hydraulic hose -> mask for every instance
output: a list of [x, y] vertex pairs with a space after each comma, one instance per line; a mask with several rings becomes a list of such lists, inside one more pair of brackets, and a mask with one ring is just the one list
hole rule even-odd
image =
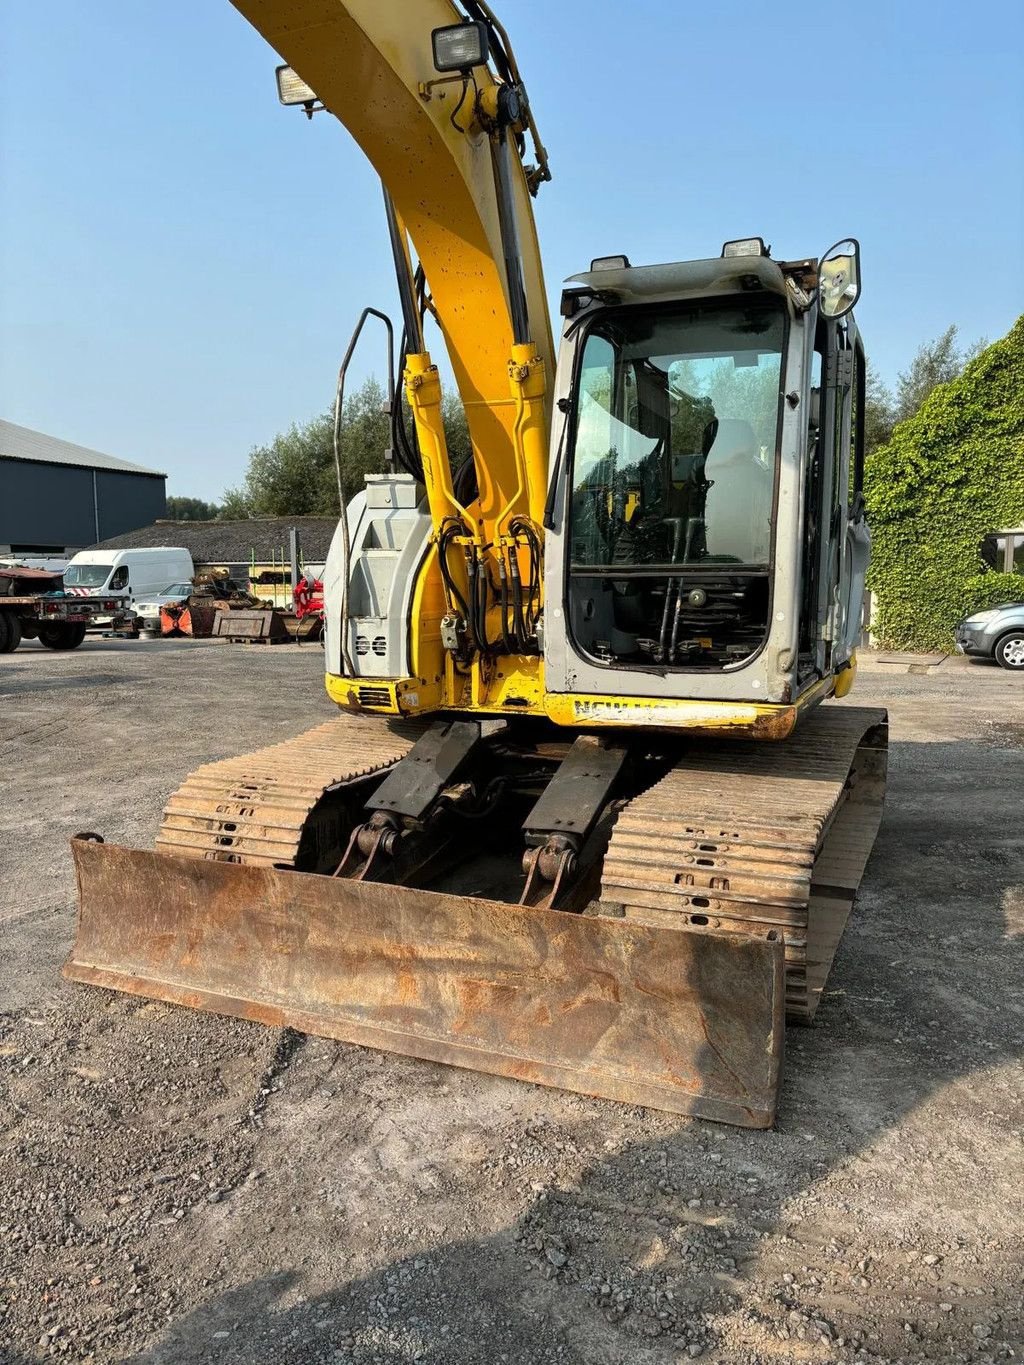
[[[391, 405], [391, 440], [396, 459], [403, 470], [422, 483], [424, 479], [424, 473], [421, 455], [418, 446], [414, 426], [412, 441], [410, 441], [404, 417], [401, 394], [397, 393]], [[403, 331], [399, 349], [400, 358], [404, 358], [408, 344], [407, 333]]]

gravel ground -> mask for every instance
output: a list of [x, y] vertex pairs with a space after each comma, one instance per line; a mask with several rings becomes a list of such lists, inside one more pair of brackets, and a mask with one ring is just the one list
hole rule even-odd
[[310, 1365], [326, 1362], [666, 1365], [670, 1362], [1002, 1361], [1024, 1352], [1021, 1221], [1024, 856], [1021, 816], [1024, 681], [959, 659], [913, 673], [876, 663], [863, 671], [854, 700], [891, 708], [892, 783], [882, 833], [815, 1028], [791, 1031], [778, 1128], [756, 1134], [587, 1099], [63, 983], [58, 971], [72, 941], [74, 890], [66, 839], [83, 828], [120, 842], [150, 845], [164, 798], [196, 764], [298, 732], [332, 713], [319, 685], [321, 652], [308, 646], [256, 650], [210, 642], [90, 642], [66, 657], [30, 645], [0, 662], [3, 864], [0, 898], [0, 1360], [11, 1365], [50, 1359]]

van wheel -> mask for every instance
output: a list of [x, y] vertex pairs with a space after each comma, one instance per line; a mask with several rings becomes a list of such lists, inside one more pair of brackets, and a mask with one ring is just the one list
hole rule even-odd
[[1000, 638], [995, 648], [995, 658], [1002, 667], [1012, 671], [1024, 671], [1024, 631], [1012, 631]]
[[19, 618], [11, 612], [3, 611], [0, 616], [0, 654], [13, 653], [21, 643], [22, 635], [21, 627]]
[[39, 641], [46, 647], [53, 650], [72, 650], [78, 648], [85, 638], [86, 628], [83, 623], [54, 623], [47, 625], [41, 626], [39, 630]]

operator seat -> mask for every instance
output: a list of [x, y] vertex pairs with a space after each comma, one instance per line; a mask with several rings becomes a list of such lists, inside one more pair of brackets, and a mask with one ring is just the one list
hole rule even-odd
[[707, 555], [748, 563], [768, 563], [770, 547], [770, 524], [774, 468], [762, 461], [753, 429], [746, 420], [723, 418], [710, 422], [705, 430], [706, 456], [703, 475], [709, 484], [705, 510], [705, 534]]

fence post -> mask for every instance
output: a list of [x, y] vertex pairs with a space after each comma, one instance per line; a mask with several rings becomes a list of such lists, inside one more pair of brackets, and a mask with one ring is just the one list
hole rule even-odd
[[293, 593], [298, 584], [299, 578], [300, 542], [300, 536], [298, 528], [293, 526], [289, 530], [290, 567], [291, 571], [291, 585]]

